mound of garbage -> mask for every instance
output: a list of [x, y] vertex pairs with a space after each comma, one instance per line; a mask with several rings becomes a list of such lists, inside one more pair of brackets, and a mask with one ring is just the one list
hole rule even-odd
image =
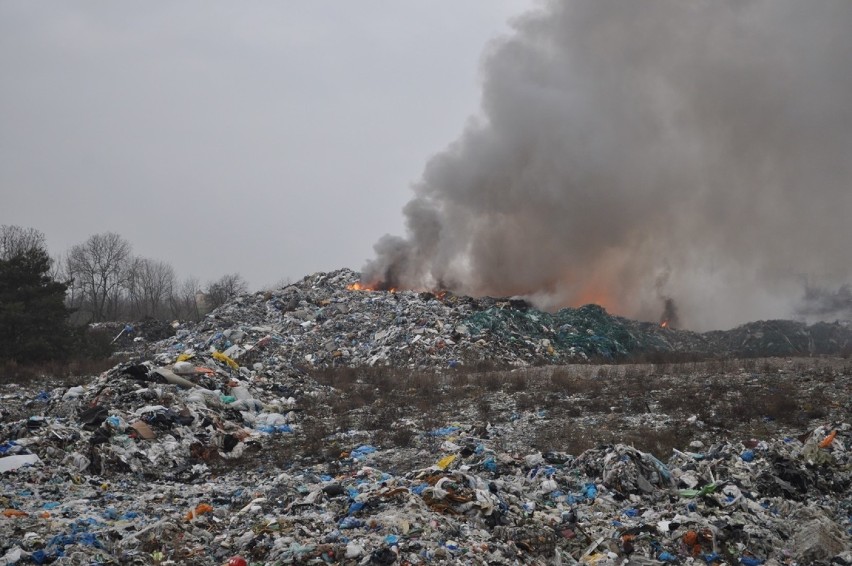
[[669, 353], [708, 357], [839, 355], [852, 351], [852, 326], [849, 322], [819, 323], [812, 325], [794, 321], [759, 321], [726, 331], [714, 331], [701, 334], [610, 315], [598, 305], [562, 309], [554, 313], [539, 311], [521, 299], [457, 296], [447, 292], [367, 291], [354, 289], [361, 275], [345, 268], [334, 272], [313, 274], [297, 283], [274, 291], [245, 295], [218, 309], [197, 326], [179, 329], [175, 338], [157, 345], [170, 351], [219, 349], [235, 359], [250, 354], [253, 348], [275, 348], [283, 362], [292, 368], [378, 365], [433, 369], [486, 361], [499, 366], [541, 365], [594, 360], [610, 360]]
[[[427, 413], [433, 390], [453, 397], [453, 380], [414, 382], [412, 376], [424, 368], [452, 374], [485, 361], [505, 366], [525, 366], [666, 351], [708, 352], [722, 344], [731, 351], [769, 342], [801, 347], [797, 326], [745, 327], [719, 338], [615, 318], [594, 305], [545, 314], [520, 301], [408, 292], [365, 292], [351, 289], [359, 274], [343, 270], [312, 276], [278, 291], [242, 296], [218, 309], [199, 324], [177, 327], [174, 335], [145, 345], [145, 355], [78, 384], [38, 389], [25, 383], [0, 385], [0, 564], [60, 564], [430, 564], [851, 564], [852, 426], [847, 423], [849, 372], [830, 373], [831, 405], [805, 434], [738, 440], [723, 434], [657, 456], [620, 441], [569, 454], [559, 412], [519, 402], [522, 397], [488, 385], [508, 374], [488, 373], [482, 388], [454, 405], [455, 414], [399, 414], [384, 406], [383, 391], [354, 375], [359, 394], [372, 395], [362, 406], [384, 407], [370, 431], [338, 401], [354, 392], [318, 381], [318, 372], [389, 366], [394, 380], [412, 379], [410, 389]], [[639, 389], [631, 394], [644, 414], [635, 418], [662, 428], [680, 426], [707, 427], [694, 416], [681, 421], [659, 420]], [[553, 450], [534, 449], [528, 429], [533, 424], [553, 427]], [[841, 325], [824, 335], [842, 345]], [[509, 403], [505, 419], [493, 417], [499, 403]], [[621, 399], [603, 400], [612, 412]], [[555, 389], [564, 382], [547, 381], [543, 389]], [[823, 335], [808, 328], [814, 345]]]
[[224, 564], [433, 564], [852, 564], [849, 533], [852, 528], [852, 425], [837, 422], [817, 427], [804, 436], [736, 442], [724, 438], [710, 445], [698, 441], [673, 452], [667, 462], [625, 444], [604, 445], [578, 454], [519, 450], [504, 443], [509, 430], [541, 415], [529, 412], [500, 425], [458, 421], [414, 433], [431, 465], [413, 465], [412, 453], [385, 447], [355, 430], [324, 436], [321, 443], [340, 442], [340, 451], [310, 460], [284, 449], [290, 444], [304, 450], [310, 433], [305, 424], [321, 398], [336, 392], [307, 379], [245, 375], [224, 360], [199, 355], [189, 367], [178, 361], [168, 368], [149, 363], [118, 367], [84, 385], [30, 394], [22, 387], [3, 396], [4, 407], [14, 398], [24, 401], [16, 412], [3, 414], [0, 449], [0, 564]]

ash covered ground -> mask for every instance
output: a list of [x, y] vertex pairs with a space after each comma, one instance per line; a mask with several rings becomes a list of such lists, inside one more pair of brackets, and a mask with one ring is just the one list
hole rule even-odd
[[314, 275], [281, 290], [239, 297], [195, 325], [179, 326], [174, 335], [156, 342], [137, 341], [127, 361], [98, 376], [42, 379], [2, 384], [0, 564], [223, 564], [237, 555], [254, 564], [560, 564], [852, 564], [849, 547], [852, 469], [850, 410], [851, 362], [845, 358], [849, 328], [843, 323], [808, 325], [789, 321], [764, 321], [725, 332], [699, 334], [613, 317], [595, 305], [545, 314], [520, 301], [408, 292], [363, 292], [349, 289], [359, 274], [345, 270]]

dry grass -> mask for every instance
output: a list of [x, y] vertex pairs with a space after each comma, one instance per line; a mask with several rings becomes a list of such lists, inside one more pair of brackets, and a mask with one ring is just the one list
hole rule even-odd
[[780, 431], [803, 431], [817, 419], [827, 419], [848, 408], [848, 396], [839, 395], [852, 371], [852, 364], [837, 358], [830, 360], [723, 359], [703, 361], [656, 360], [646, 364], [575, 365], [508, 371], [483, 371], [467, 366], [441, 373], [380, 368], [320, 370], [312, 376], [331, 388], [325, 403], [324, 425], [313, 424], [305, 431], [303, 453], [322, 456], [330, 434], [361, 430], [383, 447], [428, 450], [437, 441], [422, 433], [460, 420], [476, 428], [487, 424], [509, 426], [510, 437], [493, 439], [498, 445], [531, 445], [542, 451], [561, 451], [577, 455], [588, 448], [622, 441], [666, 459], [673, 448], [685, 448], [691, 440], [760, 437]]
[[74, 360], [62, 362], [56, 361], [27, 364], [19, 364], [14, 361], [6, 361], [0, 362], [0, 384], [47, 382], [56, 387], [63, 386], [67, 387], [81, 384], [93, 375], [97, 375], [123, 361], [124, 360], [113, 358], [108, 359], [90, 359]]

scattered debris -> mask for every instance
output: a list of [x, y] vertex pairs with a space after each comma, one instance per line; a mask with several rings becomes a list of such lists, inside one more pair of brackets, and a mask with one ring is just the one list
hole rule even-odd
[[[783, 361], [739, 368], [705, 364], [687, 378], [659, 365], [640, 375], [630, 366], [541, 367], [507, 372], [461, 373], [486, 359], [508, 367], [626, 355], [675, 343], [706, 344], [709, 338], [611, 317], [593, 305], [547, 315], [516, 302], [408, 292], [394, 294], [346, 290], [358, 274], [344, 271], [313, 276], [280, 291], [240, 297], [194, 326], [179, 326], [174, 336], [147, 345], [148, 356], [119, 366], [78, 385], [39, 390], [36, 384], [3, 385], [0, 427], [0, 563], [201, 564], [355, 563], [360, 564], [464, 563], [469, 564], [851, 564], [852, 464], [848, 369], [807, 376]], [[614, 421], [629, 426], [692, 431], [677, 447], [650, 451], [622, 439], [577, 452], [570, 441]], [[765, 427], [765, 437], [743, 437], [715, 413], [721, 401], [761, 405], [746, 417]], [[825, 407], [805, 407], [782, 390], [782, 379], [796, 379]], [[773, 388], [778, 410], [800, 419], [780, 424], [766, 420], [770, 398], [755, 393]], [[680, 414], [668, 404], [682, 398], [695, 415]], [[443, 370], [425, 378], [424, 368]], [[740, 389], [723, 387], [722, 377]]]

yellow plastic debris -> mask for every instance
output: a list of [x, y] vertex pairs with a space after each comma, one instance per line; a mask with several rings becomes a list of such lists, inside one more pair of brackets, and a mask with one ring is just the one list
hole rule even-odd
[[223, 353], [215, 350], [212, 354], [213, 358], [226, 364], [233, 369], [239, 369], [239, 365], [232, 359]]
[[191, 359], [192, 359], [193, 355], [185, 353], [183, 353], [178, 356], [176, 361], [178, 362], [187, 361]]
[[436, 466], [442, 470], [446, 470], [449, 465], [456, 459], [456, 455], [452, 454], [443, 458], [437, 462]]

